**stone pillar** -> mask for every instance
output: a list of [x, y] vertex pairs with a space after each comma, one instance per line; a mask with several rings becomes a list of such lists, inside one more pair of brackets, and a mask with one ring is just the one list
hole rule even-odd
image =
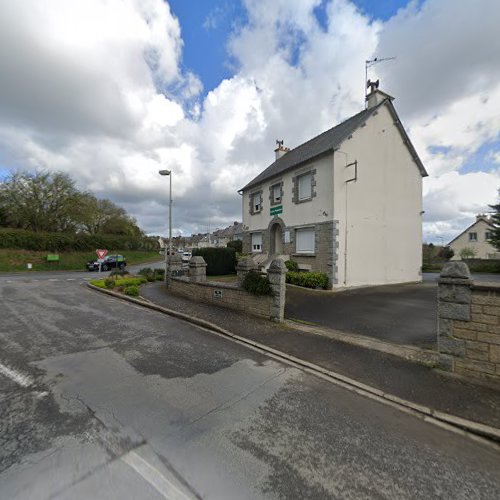
[[181, 276], [183, 273], [182, 256], [179, 254], [175, 254], [169, 257], [169, 263], [168, 267], [169, 271], [169, 276], [172, 277]]
[[284, 320], [284, 316], [286, 289], [286, 277], [287, 269], [282, 259], [274, 259], [271, 263], [268, 270], [268, 277], [273, 293], [273, 302], [271, 314], [271, 319], [278, 322], [282, 322]]
[[236, 268], [238, 281], [240, 287], [242, 282], [247, 273], [251, 271], [257, 270], [257, 266], [252, 257], [247, 258], [238, 261]]
[[466, 321], [470, 321], [471, 317], [471, 303], [472, 293], [471, 289], [472, 281], [468, 266], [463, 262], [449, 262], [442, 269], [438, 283], [438, 351], [440, 355], [440, 367], [453, 372], [453, 357], [465, 357], [465, 340], [453, 337], [453, 320]]
[[206, 282], [206, 269], [207, 265], [205, 261], [202, 256], [193, 256], [190, 260], [189, 266], [190, 274], [190, 281], [195, 283]]

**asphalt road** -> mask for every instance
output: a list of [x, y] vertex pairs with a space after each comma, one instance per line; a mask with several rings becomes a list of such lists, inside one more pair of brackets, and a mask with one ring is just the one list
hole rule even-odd
[[159, 498], [428, 498], [481, 499], [497, 497], [500, 486], [500, 452], [353, 393], [179, 320], [93, 292], [77, 281], [0, 281], [0, 497], [8, 499]]

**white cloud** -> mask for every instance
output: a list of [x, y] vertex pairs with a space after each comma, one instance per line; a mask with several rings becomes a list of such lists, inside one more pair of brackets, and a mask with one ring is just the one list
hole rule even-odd
[[[431, 237], [451, 233], [494, 200], [500, 183], [499, 171], [459, 173], [472, 154], [498, 139], [500, 99], [500, 43], [495, 22], [500, 16], [500, 4], [492, 0], [473, 1], [433, 0], [414, 2], [386, 24], [366, 18], [348, 0], [325, 0], [326, 23], [320, 24], [313, 13], [322, 0], [244, 0], [248, 22], [235, 29], [227, 43], [234, 74], [201, 98], [202, 83], [192, 71], [183, 71], [181, 27], [164, 0], [26, 0], [22, 2], [0, 1], [0, 163], [31, 169], [40, 168], [68, 171], [82, 186], [124, 205], [149, 232], [164, 231], [167, 185], [156, 173], [161, 168], [173, 169], [175, 231], [200, 231], [241, 218], [241, 201], [236, 191], [273, 160], [274, 139], [284, 139], [292, 148], [363, 108], [364, 61], [374, 56], [397, 56], [396, 62], [375, 66], [383, 88], [397, 97], [395, 104], [431, 176], [425, 183], [426, 233]], [[216, 26], [211, 19], [206, 28]]]

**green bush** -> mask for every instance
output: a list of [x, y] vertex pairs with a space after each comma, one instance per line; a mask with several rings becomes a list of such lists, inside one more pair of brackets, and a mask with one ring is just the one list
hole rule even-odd
[[464, 259], [464, 261], [468, 266], [471, 272], [480, 273], [500, 273], [500, 260], [496, 259]]
[[165, 277], [165, 269], [155, 269], [154, 274], [156, 281], [164, 281]]
[[139, 296], [139, 287], [136, 285], [130, 285], [125, 288], [124, 293], [129, 296]]
[[236, 253], [234, 249], [225, 247], [227, 248], [204, 248], [193, 250], [193, 256], [202, 256], [207, 264], [206, 272], [209, 276], [218, 275], [224, 275], [234, 273], [236, 264]]
[[297, 272], [299, 271], [298, 263], [295, 261], [291, 260], [287, 260], [286, 262], [285, 260], [285, 266], [287, 267], [288, 271]]
[[242, 282], [242, 288], [248, 292], [257, 295], [271, 295], [273, 294], [270, 282], [269, 281], [267, 275], [259, 273], [255, 271], [249, 271], [245, 276]]
[[145, 277], [154, 273], [153, 269], [148, 267], [146, 267], [141, 269], [140, 269], [137, 274], [140, 275], [145, 276]]
[[235, 240], [227, 243], [227, 247], [230, 248], [234, 249], [235, 251], [236, 252], [241, 254], [242, 252], [242, 241], [240, 240]]
[[311, 288], [321, 288], [326, 289], [328, 286], [328, 277], [325, 273], [319, 272], [288, 272], [286, 275], [286, 282], [292, 284], [304, 287]]
[[111, 289], [114, 288], [115, 284], [115, 279], [111, 278], [113, 277], [109, 277], [104, 279], [104, 284], [107, 289]]

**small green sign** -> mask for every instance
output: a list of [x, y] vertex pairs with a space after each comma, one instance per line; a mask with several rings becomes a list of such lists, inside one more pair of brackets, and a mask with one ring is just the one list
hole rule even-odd
[[58, 262], [60, 259], [58, 254], [48, 254], [47, 257], [47, 261], [52, 262]]
[[279, 206], [274, 206], [270, 208], [270, 214], [271, 216], [276, 215], [283, 213], [283, 206], [281, 205], [277, 205]]

